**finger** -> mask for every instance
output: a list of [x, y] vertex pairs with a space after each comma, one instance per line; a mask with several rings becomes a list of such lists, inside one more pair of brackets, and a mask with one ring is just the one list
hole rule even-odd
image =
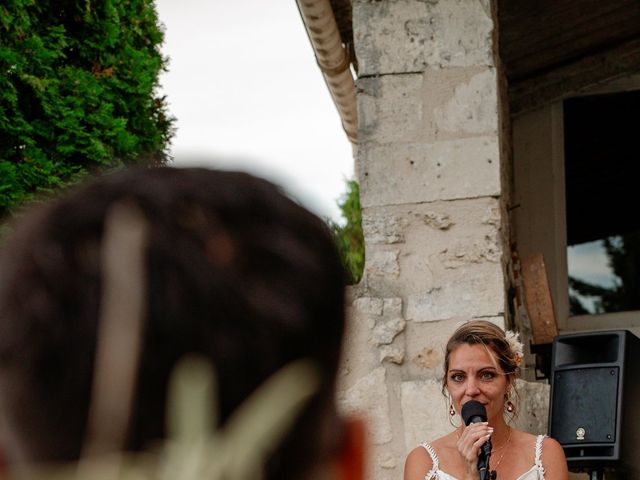
[[459, 439], [464, 442], [470, 439], [473, 443], [479, 438], [489, 434], [493, 433], [493, 428], [491, 427], [485, 422], [471, 425], [465, 429]]
[[491, 435], [492, 434], [488, 434], [483, 436], [476, 440], [473, 444], [473, 448], [477, 450], [476, 455], [476, 456], [480, 453], [480, 448], [486, 441], [490, 439]]

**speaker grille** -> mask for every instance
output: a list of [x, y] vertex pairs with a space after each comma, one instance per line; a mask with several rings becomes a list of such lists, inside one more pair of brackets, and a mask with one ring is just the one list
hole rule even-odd
[[616, 410], [619, 375], [619, 367], [604, 367], [602, 368], [579, 368], [556, 371], [554, 377], [553, 415], [550, 434], [563, 445], [591, 443], [614, 443], [616, 438]]

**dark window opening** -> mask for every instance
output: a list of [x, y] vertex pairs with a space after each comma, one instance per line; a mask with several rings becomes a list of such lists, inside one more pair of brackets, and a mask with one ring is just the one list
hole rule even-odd
[[570, 315], [593, 314], [640, 310], [640, 120], [640, 91], [572, 98], [564, 102], [565, 167], [567, 231]]

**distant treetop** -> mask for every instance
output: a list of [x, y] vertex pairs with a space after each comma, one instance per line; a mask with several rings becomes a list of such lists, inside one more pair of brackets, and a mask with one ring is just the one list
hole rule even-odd
[[162, 164], [167, 161], [169, 144], [173, 131], [173, 120], [168, 114], [165, 98], [157, 95], [158, 76], [167, 66], [160, 50], [164, 35], [152, 0], [4, 0], [0, 8], [0, 220], [22, 203], [37, 194], [50, 191], [74, 182], [88, 174], [140, 163]]

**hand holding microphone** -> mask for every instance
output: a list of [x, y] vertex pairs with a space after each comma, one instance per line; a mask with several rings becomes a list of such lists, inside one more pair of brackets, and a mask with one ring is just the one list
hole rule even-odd
[[[471, 399], [462, 406], [461, 416], [468, 427], [471, 424], [486, 422], [487, 418], [486, 408], [479, 402]], [[491, 480], [489, 461], [490, 459], [492, 446], [490, 438], [481, 445], [477, 461], [477, 469], [481, 480]]]

